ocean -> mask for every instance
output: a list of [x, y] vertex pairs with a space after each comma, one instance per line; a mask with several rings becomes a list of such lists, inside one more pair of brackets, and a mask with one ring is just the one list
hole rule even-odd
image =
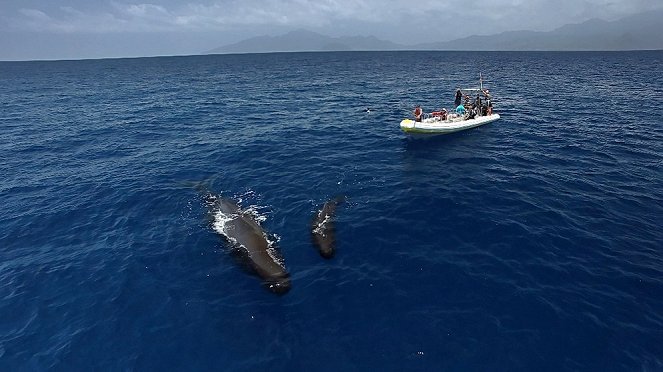
[[[0, 62], [0, 195], [0, 370], [5, 371], [368, 371], [663, 371], [663, 97], [663, 51], [636, 52], [362, 52], [288, 53], [65, 61]], [[215, 229], [202, 191], [234, 201], [252, 213], [277, 243], [293, 287], [281, 296], [264, 289], [261, 279], [231, 253], [230, 244]], [[397, 125], [420, 103], [426, 112], [452, 107], [456, 87], [478, 86], [479, 72], [493, 95], [494, 109], [502, 119], [478, 128], [430, 139], [408, 140]], [[324, 202], [341, 195], [348, 199], [336, 210], [336, 256], [324, 260], [311, 243], [311, 219]]]

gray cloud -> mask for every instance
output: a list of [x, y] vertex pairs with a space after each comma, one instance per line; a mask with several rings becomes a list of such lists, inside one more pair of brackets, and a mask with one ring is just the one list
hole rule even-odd
[[481, 25], [489, 25], [491, 32], [518, 29], [548, 29], [567, 23], [580, 22], [593, 17], [608, 19], [660, 7], [658, 0], [563, 0], [557, 1], [527, 0], [477, 0], [464, 3], [434, 0], [423, 0], [416, 3], [400, 0], [248, 0], [202, 1], [187, 3], [159, 0], [148, 0], [144, 3], [134, 3], [115, 1], [96, 1], [96, 8], [79, 1], [66, 1], [57, 7], [50, 2], [33, 0], [22, 2], [11, 0], [3, 8], [9, 27], [15, 30], [50, 32], [114, 32], [200, 30], [222, 30], [238, 25], [273, 25], [294, 27], [330, 27], [338, 22], [354, 22], [369, 28], [374, 25], [403, 30], [406, 35], [409, 28], [452, 32], [454, 27], [462, 26], [481, 30]]
[[[417, 2], [402, 0], [193, 0], [186, 2], [172, 0], [4, 0], [0, 4], [0, 32], [15, 35], [50, 35], [49, 39], [57, 39], [56, 35], [96, 35], [176, 33], [184, 40], [204, 33], [208, 35], [215, 34], [217, 42], [209, 35], [210, 49], [219, 45], [220, 40], [235, 41], [248, 37], [304, 28], [334, 36], [358, 34], [374, 36], [406, 44], [448, 40], [474, 34], [493, 34], [498, 32], [523, 29], [545, 31], [570, 23], [578, 23], [594, 17], [610, 20], [636, 13], [663, 7], [659, 0], [475, 0], [468, 2], [433, 0], [421, 0]], [[173, 49], [174, 54], [188, 49]]]

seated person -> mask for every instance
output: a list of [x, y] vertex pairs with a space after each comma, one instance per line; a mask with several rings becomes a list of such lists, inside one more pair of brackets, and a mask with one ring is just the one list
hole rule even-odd
[[469, 110], [469, 113], [466, 119], [473, 119], [475, 118], [477, 113], [477, 109], [473, 109]]
[[447, 113], [446, 109], [441, 109], [443, 110], [432, 112], [431, 114], [432, 116], [441, 119], [439, 120], [444, 120], [446, 119]]
[[458, 105], [458, 107], [456, 109], [456, 113], [460, 115], [461, 115], [465, 114], [466, 110], [464, 106], [464, 105], [460, 104], [462, 105]]

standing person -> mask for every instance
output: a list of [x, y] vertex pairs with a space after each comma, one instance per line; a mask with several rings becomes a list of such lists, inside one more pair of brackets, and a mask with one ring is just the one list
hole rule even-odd
[[457, 89], [456, 93], [455, 94], [455, 99], [454, 103], [455, 107], [458, 107], [461, 103], [462, 97], [462, 93], [460, 89]]
[[487, 108], [487, 115], [492, 115], [492, 106], [493, 108], [491, 97], [488, 89], [486, 89], [483, 91], [485, 98], [485, 100]]
[[423, 113], [422, 108], [419, 106], [421, 105], [417, 105], [414, 110], [415, 121], [417, 122], [421, 122]]

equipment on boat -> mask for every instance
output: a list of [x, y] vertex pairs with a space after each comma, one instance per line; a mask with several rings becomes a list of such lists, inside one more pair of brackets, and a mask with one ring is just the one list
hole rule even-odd
[[421, 120], [417, 121], [409, 119], [405, 119], [401, 121], [400, 126], [401, 130], [408, 135], [414, 137], [426, 137], [434, 135], [446, 134], [464, 130], [480, 126], [494, 121], [500, 119], [500, 115], [492, 112], [492, 104], [491, 97], [488, 90], [484, 89], [483, 84], [483, 79], [480, 73], [480, 84], [479, 88], [472, 88], [460, 89], [466, 103], [458, 105], [455, 109], [448, 112], [444, 109], [429, 114], [425, 113], [421, 115]]

